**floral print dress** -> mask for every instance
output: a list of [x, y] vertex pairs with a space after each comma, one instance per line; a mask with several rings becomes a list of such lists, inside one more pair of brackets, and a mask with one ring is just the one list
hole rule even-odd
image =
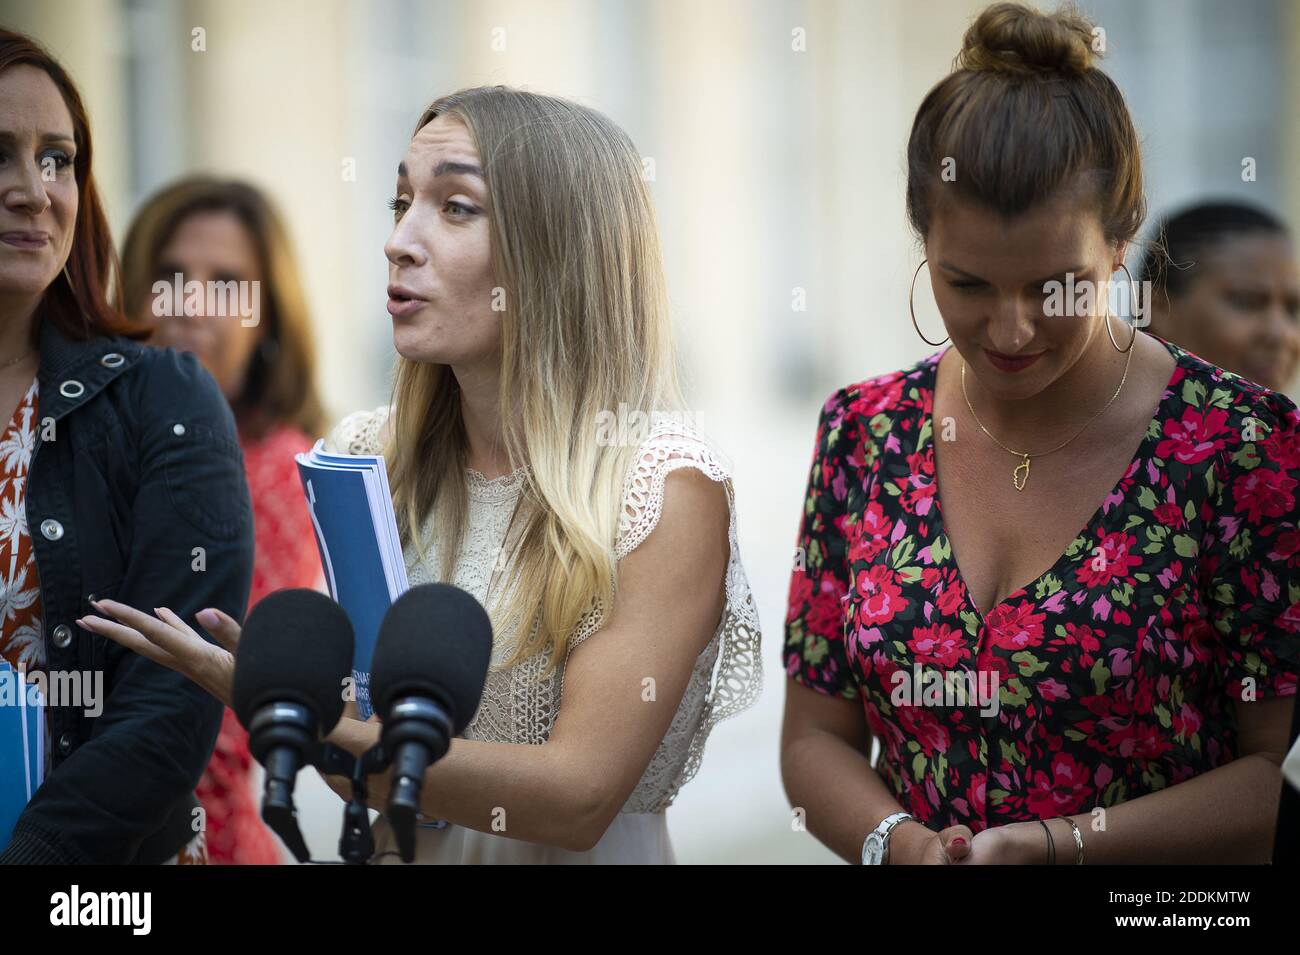
[[[1296, 500], [1300, 469], [1300, 416], [1292, 401], [1156, 337], [1177, 363], [1134, 460], [1056, 565], [981, 616], [962, 582], [944, 527], [936, 483], [932, 410], [939, 351], [911, 367], [836, 391], [823, 407], [798, 543], [802, 557], [790, 584], [784, 657], [789, 678], [820, 693], [861, 701], [870, 730], [882, 747], [877, 769], [903, 808], [935, 830], [962, 823], [977, 832], [990, 826], [1084, 812], [1158, 791], [1225, 764], [1238, 756], [1236, 709], [1259, 699], [1294, 695], [1300, 660], [1300, 546]], [[974, 695], [921, 696], [919, 689], [940, 679], [973, 687], [980, 673], [996, 677], [995, 706]], [[940, 677], [917, 680], [928, 669]]]

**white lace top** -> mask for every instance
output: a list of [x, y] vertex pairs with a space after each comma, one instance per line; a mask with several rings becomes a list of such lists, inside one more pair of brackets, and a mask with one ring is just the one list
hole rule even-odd
[[[616, 556], [619, 560], [638, 546], [655, 527], [661, 512], [666, 475], [679, 467], [693, 467], [725, 485], [730, 511], [725, 608], [715, 634], [698, 657], [686, 691], [667, 732], [622, 813], [660, 813], [672, 803], [679, 790], [698, 771], [706, 738], [717, 723], [744, 710], [756, 700], [761, 688], [760, 630], [755, 605], [738, 553], [734, 497], [729, 471], [704, 439], [679, 423], [662, 421], [650, 431], [624, 484], [623, 505], [616, 538]], [[542, 678], [550, 652], [533, 656], [509, 668], [502, 667], [514, 648], [515, 633], [495, 633], [492, 662], [479, 709], [463, 735], [470, 739], [525, 744], [545, 743], [557, 717], [563, 689], [563, 662], [550, 677]], [[524, 469], [490, 481], [473, 469], [467, 471], [469, 506], [465, 537], [450, 582], [485, 602], [526, 473]], [[357, 454], [381, 453], [381, 429], [389, 413], [387, 407], [347, 415], [325, 440], [330, 451]], [[404, 549], [410, 586], [438, 580], [438, 549], [426, 525], [424, 539], [429, 542], [424, 561], [410, 544]], [[595, 610], [585, 617], [568, 641], [570, 649], [601, 628], [603, 617]]]

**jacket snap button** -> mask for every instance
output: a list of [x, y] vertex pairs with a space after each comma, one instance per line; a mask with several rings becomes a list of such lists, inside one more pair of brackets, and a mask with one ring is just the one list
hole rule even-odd
[[72, 636], [71, 630], [67, 625], [61, 624], [54, 628], [53, 633], [53, 642], [56, 647], [62, 649], [67, 648], [71, 642]]
[[118, 353], [108, 353], [99, 360], [104, 367], [114, 368], [121, 366], [124, 362], [124, 356]]
[[73, 399], [77, 398], [85, 393], [85, 388], [83, 384], [76, 380], [68, 380], [61, 383], [59, 387], [59, 391], [62, 396]]
[[56, 520], [52, 519], [47, 519], [41, 522], [40, 528], [42, 535], [48, 540], [55, 541], [59, 540], [63, 536], [64, 530], [62, 524]]
[[66, 755], [72, 751], [74, 739], [70, 733], [65, 732], [58, 738], [58, 748], [61, 754]]
[[182, 436], [186, 433], [186, 429], [184, 425], [180, 423], [176, 423], [173, 427], [173, 433], [177, 436]]

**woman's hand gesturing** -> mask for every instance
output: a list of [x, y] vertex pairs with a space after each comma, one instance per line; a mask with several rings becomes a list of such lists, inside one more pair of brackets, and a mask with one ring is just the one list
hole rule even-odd
[[101, 635], [144, 657], [183, 674], [226, 705], [230, 707], [234, 669], [234, 657], [241, 631], [240, 625], [224, 612], [211, 608], [200, 611], [195, 617], [220, 645], [214, 647], [168, 608], [155, 608], [156, 617], [116, 601], [105, 599], [91, 602], [96, 609], [112, 619], [91, 615], [80, 618], [77, 623], [86, 629]]

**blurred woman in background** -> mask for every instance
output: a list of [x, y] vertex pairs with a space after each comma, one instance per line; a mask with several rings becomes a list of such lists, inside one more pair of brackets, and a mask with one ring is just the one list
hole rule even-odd
[[[197, 176], [176, 182], [151, 197], [138, 212], [122, 250], [127, 314], [153, 327], [152, 344], [193, 353], [217, 381], [235, 415], [253, 506], [256, 549], [249, 608], [270, 592], [284, 587], [317, 587], [322, 569], [293, 456], [308, 449], [323, 427], [321, 406], [314, 383], [314, 356], [307, 307], [285, 227], [265, 196], [250, 184]], [[250, 784], [251, 760], [245, 731], [227, 708], [215, 753], [197, 792], [207, 812], [209, 860], [219, 864], [268, 864], [280, 861], [279, 843], [260, 820]], [[176, 308], [171, 292], [178, 282], [257, 283], [256, 315], [212, 314], [205, 295], [202, 308]], [[169, 292], [154, 295], [156, 282], [166, 282]]]
[[1293, 239], [1287, 225], [1266, 211], [1236, 201], [1195, 204], [1158, 224], [1155, 242], [1143, 261], [1138, 278], [1151, 283], [1151, 330], [1209, 361], [1276, 391], [1293, 386], [1300, 361], [1300, 278]]

